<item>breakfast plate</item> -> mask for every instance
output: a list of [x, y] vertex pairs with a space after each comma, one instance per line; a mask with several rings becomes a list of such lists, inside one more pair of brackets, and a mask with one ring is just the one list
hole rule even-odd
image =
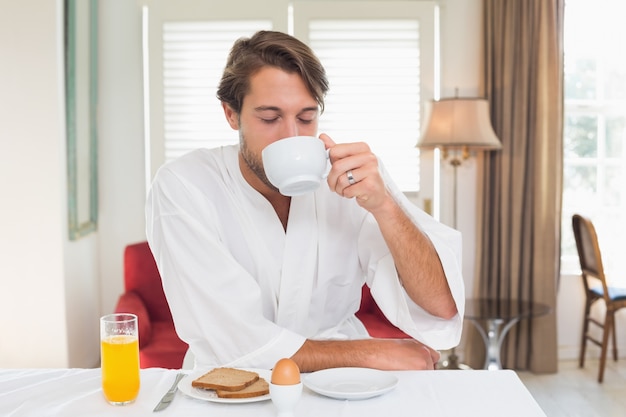
[[[181, 392], [188, 396], [196, 399], [219, 403], [248, 403], [270, 400], [270, 395], [268, 394], [261, 396], [246, 398], [222, 398], [218, 397], [215, 391], [206, 389], [198, 388], [192, 386], [192, 381], [210, 371], [210, 369], [203, 370], [197, 370], [190, 373], [180, 381], [178, 387]], [[239, 368], [241, 369], [258, 373], [260, 377], [265, 379], [269, 383], [271, 379], [271, 370], [257, 369]]]
[[388, 372], [367, 368], [349, 368], [332, 368], [314, 372], [306, 376], [303, 380], [305, 386], [316, 393], [336, 399], [357, 400], [365, 399], [381, 395], [394, 389], [398, 382], [397, 377]]

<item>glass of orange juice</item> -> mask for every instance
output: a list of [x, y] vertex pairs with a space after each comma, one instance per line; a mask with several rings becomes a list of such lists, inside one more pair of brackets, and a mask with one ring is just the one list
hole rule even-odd
[[121, 313], [104, 315], [100, 320], [102, 389], [105, 397], [110, 404], [117, 405], [123, 405], [131, 403], [136, 399], [140, 386], [139, 352], [137, 316], [133, 314]]

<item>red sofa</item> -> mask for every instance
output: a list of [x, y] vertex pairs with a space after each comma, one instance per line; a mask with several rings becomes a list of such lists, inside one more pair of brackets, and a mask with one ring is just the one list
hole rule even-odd
[[[180, 340], [175, 330], [171, 313], [164, 294], [159, 273], [155, 262], [147, 242], [140, 242], [126, 246], [124, 254], [124, 273], [125, 291], [120, 297], [114, 311], [132, 313], [138, 315], [140, 354], [140, 368], [159, 367], [173, 369], [181, 368], [188, 345]], [[362, 321], [372, 337], [383, 338], [410, 338], [406, 334], [391, 324], [385, 317], [372, 298], [368, 287], [364, 286], [362, 292], [362, 299], [360, 309], [357, 313], [357, 317]]]
[[180, 369], [186, 352], [188, 348], [187, 344], [180, 340], [175, 330], [170, 310], [165, 297], [159, 273], [147, 241], [126, 246], [124, 253], [124, 275], [125, 291], [120, 297], [114, 311], [132, 313], [138, 316], [140, 354], [140, 368], [159, 367], [173, 369]]
[[364, 324], [370, 336], [377, 338], [394, 338], [396, 339], [411, 338], [411, 337], [395, 326], [386, 318], [371, 295], [369, 287], [365, 284], [362, 288], [362, 298], [360, 308], [356, 315]]

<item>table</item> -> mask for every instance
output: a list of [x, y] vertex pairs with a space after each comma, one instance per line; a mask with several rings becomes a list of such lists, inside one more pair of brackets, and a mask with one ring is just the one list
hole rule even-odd
[[[484, 368], [490, 370], [497, 370], [502, 369], [500, 355], [502, 344], [509, 330], [518, 322], [523, 319], [536, 317], [547, 314], [551, 310], [549, 306], [541, 303], [510, 299], [477, 298], [466, 300], [464, 317], [473, 323], [481, 335], [486, 347], [486, 358]], [[483, 329], [482, 322], [486, 323]]]
[[[179, 391], [170, 407], [156, 414], [151, 411], [173, 382], [178, 371], [155, 368], [141, 369], [141, 388], [138, 398], [133, 404], [121, 407], [111, 406], [105, 401], [100, 386], [101, 369], [0, 369], [0, 415], [14, 417], [132, 416], [226, 417], [251, 417], [276, 416], [276, 411], [271, 401], [243, 404], [218, 404], [190, 398]], [[430, 416], [445, 417], [472, 416], [547, 417], [513, 370], [492, 371], [478, 370], [460, 372], [436, 371], [399, 371], [393, 372], [400, 380], [395, 389], [381, 396], [359, 401], [336, 400], [313, 393], [305, 387], [295, 413], [296, 417], [317, 417], [321, 416], [362, 417], [389, 415], [396, 417], [411, 416]], [[450, 392], [454, 392], [454, 400], [450, 400]]]

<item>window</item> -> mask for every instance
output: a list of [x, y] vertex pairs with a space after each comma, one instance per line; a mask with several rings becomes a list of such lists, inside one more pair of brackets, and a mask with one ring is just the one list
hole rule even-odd
[[[302, 0], [269, 2], [274, 11], [263, 10], [255, 1], [234, 3], [230, 5], [190, 0], [173, 7], [166, 1], [154, 0], [148, 11], [150, 55], [148, 67], [150, 80], [150, 177], [161, 164], [197, 147], [213, 147], [237, 142], [238, 136], [227, 124], [220, 104], [215, 96], [216, 88], [231, 45], [239, 37], [248, 36], [260, 29], [286, 30], [292, 25], [294, 35], [312, 47], [326, 68], [330, 83], [325, 112], [320, 119], [320, 132], [325, 132], [338, 141], [366, 141], [379, 156], [402, 190], [413, 192], [419, 189], [419, 154], [415, 146], [418, 140], [423, 101], [433, 98], [434, 70], [434, 3], [409, 1], [310, 1]], [[238, 12], [246, 9], [246, 17]]]
[[574, 213], [580, 213], [589, 217], [594, 221], [599, 237], [605, 268], [609, 274], [623, 264], [624, 237], [626, 233], [626, 55], [622, 53], [622, 40], [626, 38], [626, 28], [620, 18], [626, 13], [626, 4], [609, 0], [590, 2], [583, 0], [567, 0], [565, 16], [565, 93], [564, 156], [564, 179], [562, 225], [562, 273], [573, 273], [579, 270], [576, 248], [570, 219]]
[[193, 149], [202, 147], [211, 148], [238, 142], [238, 135], [226, 122], [221, 106], [216, 97], [217, 86], [221, 77], [225, 59], [234, 41], [240, 37], [252, 35], [256, 30], [268, 30], [272, 28], [272, 21], [249, 21], [165, 22], [163, 26], [163, 96], [165, 161], [170, 161]]
[[383, 161], [390, 161], [385, 166], [400, 188], [405, 191], [418, 191], [419, 177], [419, 153], [416, 147], [420, 130], [420, 90], [419, 21], [413, 20], [314, 20], [309, 25], [309, 42], [325, 66], [331, 86], [326, 102], [327, 111], [320, 118], [320, 131], [324, 131], [341, 141], [365, 141]]

